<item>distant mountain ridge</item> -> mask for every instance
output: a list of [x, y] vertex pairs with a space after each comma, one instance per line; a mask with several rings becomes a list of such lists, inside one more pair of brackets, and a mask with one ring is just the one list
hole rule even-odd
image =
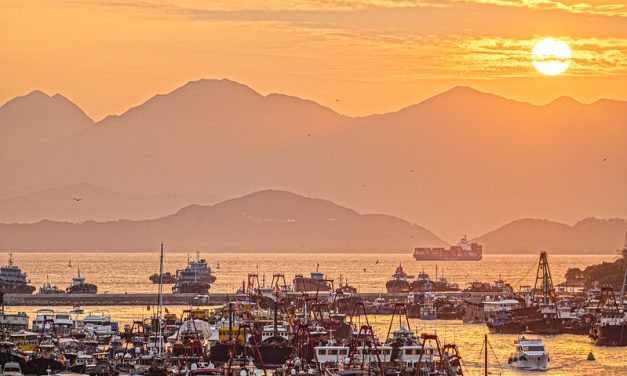
[[41, 91], [37, 90], [26, 95], [14, 98], [0, 107], [0, 159], [6, 159], [15, 158], [42, 147], [53, 142], [76, 134], [94, 124], [92, 120], [76, 105], [60, 94], [50, 96]]
[[[627, 148], [623, 147], [627, 134], [627, 102], [602, 100], [587, 105], [563, 98], [543, 106], [514, 101], [465, 87], [457, 87], [397, 112], [356, 118], [344, 116], [314, 102], [279, 94], [261, 95], [249, 87], [229, 80], [200, 80], [186, 84], [170, 93], [158, 95], [118, 116], [110, 116], [93, 125], [80, 114], [66, 117], [60, 110], [37, 121], [39, 128], [61, 129], [60, 124], [81, 124], [79, 130], [38, 141], [29, 133], [12, 131], [7, 150], [14, 150], [8, 155], [0, 155], [0, 198], [22, 196], [30, 192], [85, 182], [116, 191], [144, 196], [174, 192], [209, 192], [217, 197], [232, 197], [272, 187], [336, 201], [362, 212], [383, 212], [423, 224], [450, 241], [466, 233], [481, 234], [511, 218], [538, 217], [570, 222], [587, 216], [627, 217]], [[0, 116], [0, 130], [14, 128]], [[20, 114], [41, 112], [33, 104]], [[150, 218], [154, 213], [137, 213], [137, 218]], [[21, 145], [34, 145], [26, 153]], [[10, 105], [11, 101], [0, 108], [0, 114]], [[103, 218], [94, 212], [92, 218]]]
[[92, 250], [109, 251], [144, 251], [152, 248], [161, 241], [166, 241], [170, 250], [237, 251], [348, 252], [406, 252], [415, 244], [442, 246], [447, 244], [429, 231], [418, 225], [387, 215], [360, 214], [329, 201], [306, 197], [283, 191], [265, 190], [210, 206], [190, 205], [169, 216], [151, 220], [132, 221], [124, 220], [105, 222], [90, 221], [79, 223], [57, 222], [46, 220], [33, 224], [0, 224], [0, 249], [9, 250], [60, 251]]
[[485, 252], [511, 253], [537, 251], [545, 250], [557, 253], [612, 253], [620, 249], [627, 232], [627, 220], [618, 218], [607, 219], [587, 218], [576, 223], [572, 226], [543, 219], [523, 219], [511, 222], [472, 240], [482, 244]]
[[142, 195], [123, 193], [85, 183], [78, 183], [65, 186], [41, 190], [24, 195], [7, 199], [0, 199], [0, 223], [33, 223], [43, 220], [75, 222], [81, 222], [86, 220], [101, 221], [117, 220], [122, 218], [131, 220], [146, 219], [151, 219], [167, 215], [191, 204], [207, 205], [219, 201], [215, 196], [209, 195], [172, 193], [174, 194]]
[[[195, 204], [186, 206], [172, 214], [160, 218], [140, 220], [86, 221], [77, 223], [43, 220], [29, 224], [0, 224], [0, 250], [59, 251], [144, 251], [155, 246], [155, 242], [166, 241], [170, 250], [201, 249], [205, 251], [262, 252], [394, 252], [410, 254], [416, 246], [449, 246], [426, 228], [393, 216], [381, 214], [362, 214], [327, 200], [307, 197], [289, 192], [274, 190], [264, 190], [207, 206]], [[590, 254], [609, 254], [619, 248], [627, 230], [627, 221], [623, 219], [606, 219], [586, 218], [572, 226], [541, 219], [523, 219], [511, 222], [473, 240], [483, 245], [485, 253], [536, 253], [545, 249], [551, 253]], [[164, 197], [142, 197], [113, 195], [114, 199], [123, 200], [132, 208], [145, 203], [155, 203]], [[73, 189], [87, 189], [84, 200], [96, 200], [107, 191], [81, 184]], [[72, 200], [68, 205], [81, 204]], [[61, 192], [67, 192], [64, 186]]]

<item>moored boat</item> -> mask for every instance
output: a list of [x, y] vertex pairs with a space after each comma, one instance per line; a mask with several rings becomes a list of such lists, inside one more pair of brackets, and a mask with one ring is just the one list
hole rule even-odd
[[313, 291], [331, 291], [332, 287], [330, 281], [324, 278], [324, 274], [318, 270], [319, 265], [317, 265], [316, 270], [310, 273], [310, 277], [305, 277], [302, 275], [296, 275], [293, 281], [294, 291], [300, 292]]
[[215, 282], [216, 277], [211, 274], [211, 269], [208, 265], [206, 259], [201, 259], [199, 253], [197, 251], [196, 260], [188, 260], [187, 267], [184, 269], [177, 270], [175, 284], [172, 288], [173, 293], [185, 293], [206, 294], [210, 288], [211, 283]]
[[411, 290], [411, 286], [408, 279], [412, 276], [407, 275], [404, 271], [400, 263], [396, 269], [394, 274], [390, 277], [386, 283], [386, 289], [388, 293], [406, 293]]
[[514, 341], [515, 351], [509, 358], [508, 361], [511, 367], [529, 370], [546, 370], [548, 367], [548, 363], [550, 359], [543, 343], [540, 339], [527, 339], [523, 337]]
[[28, 284], [27, 275], [21, 271], [21, 269], [13, 263], [13, 253], [9, 253], [9, 258], [8, 265], [0, 268], [0, 293], [14, 293], [31, 294], [35, 291], [35, 287]]
[[76, 293], [89, 294], [93, 294], [97, 293], [97, 287], [95, 284], [87, 283], [85, 282], [85, 278], [80, 275], [80, 267], [78, 267], [77, 276], [72, 278], [72, 283], [66, 290], [67, 294]]

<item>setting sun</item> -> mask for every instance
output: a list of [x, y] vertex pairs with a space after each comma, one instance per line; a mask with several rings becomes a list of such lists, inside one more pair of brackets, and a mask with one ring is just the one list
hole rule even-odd
[[533, 65], [539, 72], [550, 76], [554, 76], [562, 73], [566, 71], [570, 65], [571, 53], [570, 47], [565, 42], [556, 40], [552, 38], [546, 38], [537, 42], [532, 51]]

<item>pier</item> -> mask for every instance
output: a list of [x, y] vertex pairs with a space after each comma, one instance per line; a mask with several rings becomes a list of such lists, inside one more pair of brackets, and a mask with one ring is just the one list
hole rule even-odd
[[[158, 303], [158, 294], [152, 293], [108, 293], [104, 294], [4, 294], [4, 304], [7, 306], [72, 306], [76, 305], [87, 306], [117, 306], [153, 305]], [[168, 305], [188, 305], [192, 304], [197, 294], [183, 294], [185, 293], [173, 294], [163, 294], [163, 304]], [[406, 298], [407, 294], [369, 293], [358, 293], [357, 296], [365, 300], [372, 300], [379, 296], [387, 298], [396, 298], [403, 302]], [[209, 293], [209, 304], [214, 304], [219, 305], [235, 299], [234, 294], [226, 293]], [[322, 298], [329, 296], [329, 292], [319, 292], [318, 296]], [[302, 296], [301, 292], [291, 292], [287, 295]], [[308, 294], [315, 297], [315, 292]]]

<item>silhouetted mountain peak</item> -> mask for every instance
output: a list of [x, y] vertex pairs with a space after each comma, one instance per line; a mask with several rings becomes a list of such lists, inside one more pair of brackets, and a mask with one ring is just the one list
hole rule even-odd
[[582, 105], [582, 103], [573, 98], [569, 96], [563, 96], [559, 97], [552, 101], [547, 104], [546, 106], [567, 106], [578, 105]]

